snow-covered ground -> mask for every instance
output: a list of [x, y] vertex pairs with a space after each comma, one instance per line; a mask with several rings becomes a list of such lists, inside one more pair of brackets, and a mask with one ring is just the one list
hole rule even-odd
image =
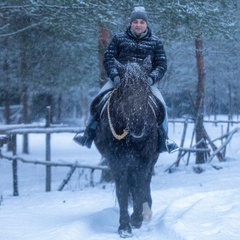
[[[89, 186], [89, 170], [76, 170], [70, 181], [62, 192], [56, 191], [70, 169], [65, 167], [52, 167], [52, 192], [45, 192], [45, 167], [38, 165], [18, 163], [19, 197], [12, 197], [12, 177], [11, 162], [0, 158], [0, 240], [7, 240], [107, 240], [120, 239], [117, 233], [119, 212], [115, 193], [114, 184], [98, 184], [100, 172], [96, 171], [94, 177], [95, 187]], [[234, 135], [227, 149], [227, 161], [220, 164], [216, 158], [209, 164], [202, 166], [204, 170], [201, 174], [196, 174], [193, 170], [195, 156], [191, 155], [190, 164], [186, 167], [186, 158], [180, 162], [180, 167], [170, 174], [164, 171], [176, 160], [178, 153], [168, 154], [161, 154], [157, 163], [152, 183], [153, 213], [152, 221], [143, 225], [141, 229], [133, 231], [132, 239], [153, 240], [176, 240], [180, 239], [189, 240], [236, 240], [240, 239], [240, 138], [240, 131]], [[80, 147], [72, 141], [73, 134], [53, 134], [52, 139], [52, 161], [75, 162], [77, 159], [79, 163], [97, 165], [100, 161], [100, 156], [95, 147], [90, 150]], [[21, 137], [18, 137], [18, 156], [34, 160], [45, 160], [45, 136], [41, 134], [32, 134], [30, 138], [30, 152], [29, 156], [21, 154]], [[226, 132], [226, 125], [220, 123], [217, 127], [209, 123], [205, 125], [209, 134], [212, 139], [220, 136], [222, 132]], [[183, 124], [169, 124], [171, 138], [179, 144], [181, 139]], [[189, 147], [192, 131], [192, 124], [189, 124], [185, 146]], [[4, 146], [2, 150], [4, 155], [9, 155]], [[235, 124], [231, 129], [240, 126]]]

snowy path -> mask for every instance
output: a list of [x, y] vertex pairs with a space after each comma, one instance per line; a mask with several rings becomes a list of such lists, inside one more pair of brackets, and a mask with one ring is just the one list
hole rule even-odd
[[[45, 179], [45, 168], [36, 165], [24, 164], [19, 163], [19, 183], [20, 197], [12, 197], [11, 163], [0, 159], [0, 196], [4, 199], [0, 203], [0, 240], [115, 240], [120, 239], [117, 233], [119, 213], [113, 184], [99, 185], [94, 188], [85, 187], [84, 176], [76, 170], [68, 185], [61, 193], [56, 190], [68, 171], [68, 168], [52, 168], [52, 192], [44, 193]], [[163, 154], [157, 163], [156, 172], [152, 182], [153, 214], [152, 221], [148, 224], [144, 224], [140, 230], [133, 230], [134, 236], [130, 239], [154, 240], [240, 240], [240, 151], [239, 146], [240, 134], [237, 134], [228, 148], [228, 161], [220, 164], [217, 160], [211, 163], [218, 166], [220, 170], [216, 170], [210, 166], [204, 165], [205, 171], [200, 174], [196, 174], [192, 171], [193, 159], [188, 167], [182, 166], [172, 174], [164, 173], [165, 169], [176, 159], [178, 153], [170, 154]], [[53, 139], [53, 160], [68, 158], [72, 162], [81, 157], [83, 164], [88, 163], [95, 164], [99, 162], [99, 155], [94, 147], [90, 151], [72, 144], [72, 135], [55, 135]], [[41, 160], [44, 153], [44, 148], [40, 142], [44, 142], [44, 136], [36, 135], [31, 138], [31, 158]], [[219, 136], [219, 131], [209, 125], [209, 129], [214, 137]], [[181, 139], [181, 130], [175, 130], [174, 139]], [[191, 139], [191, 130], [187, 137]]]
[[[239, 239], [240, 233], [240, 193], [238, 184], [240, 179], [239, 174], [234, 171], [234, 168], [226, 168], [219, 171], [209, 169], [201, 175], [197, 175], [193, 173], [180, 172], [173, 175], [160, 173], [155, 176], [153, 180], [153, 220], [148, 224], [144, 224], [140, 230], [133, 230], [134, 235], [132, 239], [153, 240], [159, 239], [168, 240], [188, 239], [200, 240], [204, 238], [206, 240], [235, 240]], [[17, 197], [5, 196], [0, 207], [0, 239], [9, 240], [93, 240], [119, 239], [116, 231], [118, 227], [118, 208], [115, 197], [114, 186], [109, 184], [105, 190], [100, 187], [90, 188], [75, 192], [67, 190], [62, 192], [38, 193]], [[186, 181], [185, 188], [181, 183]]]
[[[168, 229], [172, 229], [183, 239], [200, 239], [204, 238], [205, 240], [222, 239], [239, 239], [240, 233], [239, 227], [240, 222], [240, 218], [237, 212], [240, 212], [239, 199], [239, 189], [235, 189], [237, 190], [220, 191], [205, 193], [199, 193], [177, 200], [168, 207], [166, 212], [163, 216], [166, 228]], [[195, 236], [197, 232], [199, 236]]]

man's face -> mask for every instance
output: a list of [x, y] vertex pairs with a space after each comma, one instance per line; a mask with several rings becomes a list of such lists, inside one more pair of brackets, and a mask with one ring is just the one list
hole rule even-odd
[[147, 27], [147, 23], [142, 19], [134, 19], [136, 20], [132, 21], [131, 25], [131, 29], [134, 31], [137, 36], [138, 36], [142, 33], [146, 31]]

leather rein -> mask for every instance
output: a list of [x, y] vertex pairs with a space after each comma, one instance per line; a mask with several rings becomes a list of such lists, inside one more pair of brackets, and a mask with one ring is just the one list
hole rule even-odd
[[120, 140], [121, 140], [128, 135], [129, 132], [128, 129], [125, 128], [123, 131], [123, 133], [119, 135], [120, 134], [117, 134], [114, 128], [111, 120], [110, 111], [110, 101], [112, 96], [116, 90], [116, 89], [117, 88], [113, 89], [112, 93], [111, 93], [107, 103], [107, 106], [108, 120], [111, 132], [113, 135], [115, 139]]

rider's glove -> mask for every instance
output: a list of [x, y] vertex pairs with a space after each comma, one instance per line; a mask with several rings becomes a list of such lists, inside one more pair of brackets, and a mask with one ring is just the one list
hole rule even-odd
[[148, 77], [146, 83], [150, 86], [154, 85], [153, 84], [153, 79], [150, 77]]

